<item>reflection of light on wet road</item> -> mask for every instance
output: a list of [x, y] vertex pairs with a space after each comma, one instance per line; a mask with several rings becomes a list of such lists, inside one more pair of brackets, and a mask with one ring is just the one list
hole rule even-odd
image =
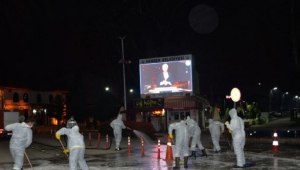
[[[86, 155], [85, 160], [86, 158], [87, 163], [91, 170], [139, 170], [169, 170], [173, 169], [174, 163], [173, 161], [167, 162], [164, 160], [166, 155], [166, 145], [161, 145], [161, 159], [157, 159], [157, 145], [150, 146], [145, 147], [145, 156], [141, 158], [141, 147], [134, 147], [131, 153], [127, 153], [127, 151], [115, 152], [115, 153], [99, 155]], [[255, 167], [248, 168], [252, 170], [260, 169], [291, 170], [300, 170], [300, 161], [299, 156], [294, 156], [290, 158], [275, 157], [272, 152], [261, 153], [245, 152], [246, 162], [256, 163]], [[229, 150], [219, 154], [214, 153], [212, 150], [208, 150], [208, 157], [189, 158], [188, 163], [188, 170], [200, 170], [198, 169], [213, 170], [218, 169], [227, 170], [232, 169], [232, 167], [236, 162], [236, 157], [233, 151]], [[34, 170], [68, 170], [68, 160], [62, 155], [62, 156], [44, 160], [39, 159], [31, 160]], [[3, 169], [11, 169], [13, 164], [11, 163], [1, 163]], [[24, 170], [28, 170], [32, 168], [30, 166], [25, 160], [24, 165]], [[201, 151], [197, 149], [198, 155], [200, 155]], [[179, 162], [183, 163], [183, 156]], [[181, 169], [183, 169], [183, 164], [181, 164]]]
[[273, 166], [274, 170], [277, 170], [278, 168], [278, 160], [279, 159], [275, 158], [274, 158], [273, 162], [274, 160]]

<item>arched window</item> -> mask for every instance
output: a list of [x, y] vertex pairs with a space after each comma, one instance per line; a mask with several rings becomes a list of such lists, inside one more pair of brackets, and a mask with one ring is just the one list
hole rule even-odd
[[29, 100], [28, 94], [26, 93], [24, 93], [23, 96], [23, 102], [28, 102]]
[[51, 103], [52, 104], [54, 100], [53, 97], [53, 95], [51, 93], [49, 96], [49, 103]]
[[13, 102], [19, 102], [19, 94], [18, 93], [14, 93], [13, 96]]
[[42, 99], [41, 94], [37, 94], [37, 103], [42, 103]]

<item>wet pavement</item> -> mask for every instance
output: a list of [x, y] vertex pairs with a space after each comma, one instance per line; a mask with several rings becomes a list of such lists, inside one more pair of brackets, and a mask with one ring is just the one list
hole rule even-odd
[[[85, 158], [91, 170], [114, 170], [118, 169], [133, 170], [169, 170], [173, 169], [174, 161], [166, 161], [166, 137], [161, 137], [160, 159], [158, 159], [158, 148], [155, 141], [145, 142], [145, 148], [144, 152], [145, 156], [142, 156], [141, 144], [138, 138], [131, 138], [131, 149], [129, 154], [127, 148], [127, 138], [122, 139], [121, 147], [124, 149], [120, 151], [114, 151], [114, 141], [108, 149], [103, 136], [101, 139], [101, 144], [97, 148], [97, 139], [93, 140], [91, 146], [86, 135], [86, 153]], [[286, 143], [279, 139], [279, 152], [272, 152], [272, 134], [274, 130], [272, 126], [271, 129], [258, 129], [250, 128], [246, 139], [245, 152], [246, 162], [255, 163], [255, 166], [244, 169], [259, 170], [296, 170], [300, 169], [300, 147], [299, 143], [295, 144]], [[25, 157], [23, 170], [68, 170], [68, 158], [62, 152], [62, 148], [59, 142], [50, 134], [35, 134], [34, 143], [26, 150], [28, 157], [29, 155], [31, 166], [28, 162]], [[202, 144], [207, 150], [208, 154], [208, 158], [200, 156], [200, 150], [197, 150], [197, 158], [189, 158], [188, 165], [188, 169], [193, 170], [199, 170], [203, 169], [208, 170], [222, 169], [223, 170], [238, 169], [233, 167], [236, 161], [235, 153], [230, 148], [230, 142], [224, 134], [221, 138], [220, 143], [223, 152], [219, 154], [211, 152], [212, 144], [209, 132], [203, 131], [201, 138]], [[13, 165], [10, 153], [8, 147], [8, 141], [0, 141], [0, 170], [11, 170]], [[288, 128], [278, 132], [280, 137], [283, 133], [289, 133], [298, 134], [298, 130]], [[181, 165], [180, 169], [183, 169], [183, 157], [181, 157]], [[292, 140], [300, 140], [298, 136]], [[251, 132], [255, 135], [250, 136]]]
[[[161, 145], [160, 159], [158, 159], [158, 149], [156, 145], [153, 145], [145, 147], [145, 156], [142, 156], [142, 149], [137, 145], [139, 141], [133, 141], [135, 147], [132, 148], [129, 154], [127, 149], [115, 152], [113, 148], [108, 151], [101, 151], [101, 154], [94, 154], [100, 150], [98, 149], [87, 149], [86, 160], [90, 170], [114, 170], [118, 169], [133, 170], [168, 170], [173, 169], [174, 161], [165, 161], [166, 151], [166, 145]], [[300, 154], [298, 149], [297, 151], [298, 146], [294, 146], [284, 145], [280, 147], [283, 151], [275, 153], [267, 149], [265, 144], [261, 144], [261, 145], [249, 147], [245, 150], [246, 162], [255, 163], [255, 166], [247, 168], [245, 169], [258, 169], [262, 170], [266, 169], [278, 169], [276, 170], [285, 169], [300, 169]], [[61, 153], [61, 149], [57, 146], [54, 147], [42, 145], [35, 143], [27, 149], [28, 155], [32, 156], [33, 152], [39, 152], [42, 154], [49, 155], [49, 157], [40, 156], [39, 158], [34, 158], [30, 160], [33, 168], [30, 165], [27, 160], [24, 160], [24, 170], [28, 170], [33, 169], [38, 170], [68, 170], [68, 160], [66, 156]], [[208, 157], [204, 157], [200, 156], [200, 150], [197, 151], [197, 158], [189, 158], [188, 165], [188, 169], [193, 170], [197, 170], [201, 169], [210, 170], [220, 169], [224, 170], [231, 169], [239, 169], [237, 168], [233, 168], [234, 163], [236, 162], [236, 158], [234, 152], [228, 148], [222, 147], [223, 153], [213, 153], [212, 150], [208, 149]], [[0, 169], [12, 169], [12, 162], [6, 162], [1, 164]], [[181, 169], [183, 169], [183, 157], [181, 157]]]

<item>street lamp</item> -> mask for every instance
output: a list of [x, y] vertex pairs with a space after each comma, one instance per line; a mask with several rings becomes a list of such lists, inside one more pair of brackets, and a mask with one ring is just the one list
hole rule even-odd
[[273, 91], [278, 89], [277, 88], [277, 87], [272, 88], [274, 89], [270, 89], [269, 98], [269, 112], [273, 111], [271, 109], [271, 102], [273, 94]]
[[284, 101], [285, 95], [289, 94], [290, 93], [286, 92], [282, 94], [282, 115], [284, 111]]

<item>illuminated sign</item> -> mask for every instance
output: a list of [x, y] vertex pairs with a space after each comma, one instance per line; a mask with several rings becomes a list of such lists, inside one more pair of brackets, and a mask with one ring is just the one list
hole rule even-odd
[[239, 89], [237, 88], [233, 88], [231, 91], [231, 98], [234, 102], [238, 102], [239, 101], [241, 97], [241, 93]]
[[163, 57], [158, 58], [140, 59], [139, 62], [140, 86], [140, 98], [147, 98], [148, 95], [152, 98], [161, 98], [171, 96], [185, 96], [186, 94], [193, 95], [193, 59], [192, 55], [188, 54], [189, 55], [183, 55]]
[[155, 99], [137, 99], [133, 101], [133, 104], [134, 108], [138, 108], [151, 107], [163, 107], [164, 105], [164, 99], [162, 98], [157, 98]]

